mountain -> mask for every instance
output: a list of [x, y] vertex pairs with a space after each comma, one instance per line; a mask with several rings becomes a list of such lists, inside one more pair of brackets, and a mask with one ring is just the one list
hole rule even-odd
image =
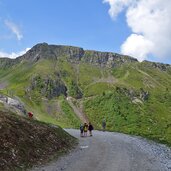
[[[47, 122], [59, 125], [63, 127], [79, 127], [81, 121], [74, 111], [73, 106], [86, 115], [93, 124], [96, 129], [101, 129], [101, 123], [104, 118], [106, 121], [108, 130], [143, 136], [163, 142], [171, 145], [171, 65], [146, 61], [140, 63], [136, 59], [129, 56], [124, 56], [116, 53], [87, 50], [77, 47], [57, 45], [49, 45], [46, 43], [36, 45], [25, 54], [15, 59], [0, 58], [0, 93], [5, 96], [19, 100], [24, 104], [26, 111], [32, 111], [36, 119]], [[67, 97], [71, 97], [72, 101], [72, 105], [68, 102]]]

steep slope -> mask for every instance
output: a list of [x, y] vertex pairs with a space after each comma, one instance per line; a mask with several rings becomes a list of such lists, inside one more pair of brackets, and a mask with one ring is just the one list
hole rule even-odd
[[83, 109], [84, 114], [86, 114], [95, 127], [100, 129], [102, 120], [106, 118], [107, 124], [107, 129], [122, 132], [146, 136], [166, 143], [171, 144], [171, 85], [171, 66], [167, 64], [163, 64], [145, 61], [140, 63], [134, 58], [127, 56], [123, 56], [115, 53], [84, 50], [81, 48], [69, 46], [49, 45], [45, 43], [36, 45], [24, 55], [14, 60], [6, 59], [0, 59], [0, 85], [2, 85], [1, 93], [10, 96], [16, 96], [25, 103], [25, 107], [28, 111], [32, 111], [37, 119], [67, 127], [79, 127], [80, 119], [76, 116], [72, 107], [65, 98], [70, 96], [76, 99], [75, 105]]
[[47, 124], [36, 121], [19, 116], [16, 115], [8, 111], [4, 111], [3, 107], [1, 105], [0, 114], [0, 132], [1, 130], [0, 139], [0, 166], [1, 170], [5, 171], [10, 170], [25, 170], [30, 167], [36, 164], [40, 164], [50, 160], [66, 152], [77, 143], [76, 139], [72, 137], [60, 128], [60, 127], [48, 125]]
[[74, 112], [77, 116], [82, 122], [83, 123], [89, 123], [89, 121], [87, 117], [83, 112], [84, 111], [82, 111], [77, 107], [74, 105], [72, 97], [67, 97], [67, 100], [69, 104], [72, 108], [74, 111]]

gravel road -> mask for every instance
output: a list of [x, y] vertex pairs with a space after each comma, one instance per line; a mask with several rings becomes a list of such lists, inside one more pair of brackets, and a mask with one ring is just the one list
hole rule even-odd
[[56, 161], [54, 161], [44, 166], [37, 168], [32, 169], [32, 171], [59, 171], [63, 170], [68, 171], [171, 171], [171, 149], [170, 149], [164, 145], [158, 144], [151, 141], [146, 140], [140, 137], [135, 137], [123, 134], [110, 132], [93, 131], [93, 137], [88, 137], [80, 138], [79, 135], [79, 130], [67, 129], [66, 131], [80, 140], [78, 147], [72, 151], [67, 155], [62, 157]]

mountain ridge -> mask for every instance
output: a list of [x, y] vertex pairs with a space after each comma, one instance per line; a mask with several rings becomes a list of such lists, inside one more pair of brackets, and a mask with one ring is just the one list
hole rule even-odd
[[[36, 62], [41, 59], [55, 59], [57, 60], [59, 56], [66, 55], [68, 59], [72, 61], [72, 62], [81, 61], [90, 63], [104, 67], [105, 66], [109, 67], [111, 68], [119, 65], [119, 66], [125, 63], [139, 62], [136, 58], [126, 55], [122, 55], [118, 53], [110, 52], [105, 52], [93, 50], [84, 50], [83, 48], [74, 46], [64, 45], [50, 45], [46, 43], [38, 43], [29, 50], [24, 54], [22, 56], [18, 56], [16, 59], [12, 59], [7, 57], [0, 58], [0, 67], [2, 67], [14, 65], [24, 60], [30, 61], [32, 62]], [[152, 66], [156, 68], [158, 68], [165, 71], [169, 68], [171, 68], [171, 65], [158, 62], [155, 62], [144, 60], [143, 63], [147, 63]]]

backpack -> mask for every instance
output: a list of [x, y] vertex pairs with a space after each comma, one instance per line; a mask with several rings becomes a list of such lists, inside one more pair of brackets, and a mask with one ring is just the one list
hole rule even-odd
[[88, 129], [88, 127], [86, 126], [84, 126], [84, 131], [87, 131]]
[[89, 125], [89, 129], [90, 131], [94, 129], [92, 125]]
[[80, 130], [83, 131], [84, 129], [84, 127], [82, 126], [80, 126]]

